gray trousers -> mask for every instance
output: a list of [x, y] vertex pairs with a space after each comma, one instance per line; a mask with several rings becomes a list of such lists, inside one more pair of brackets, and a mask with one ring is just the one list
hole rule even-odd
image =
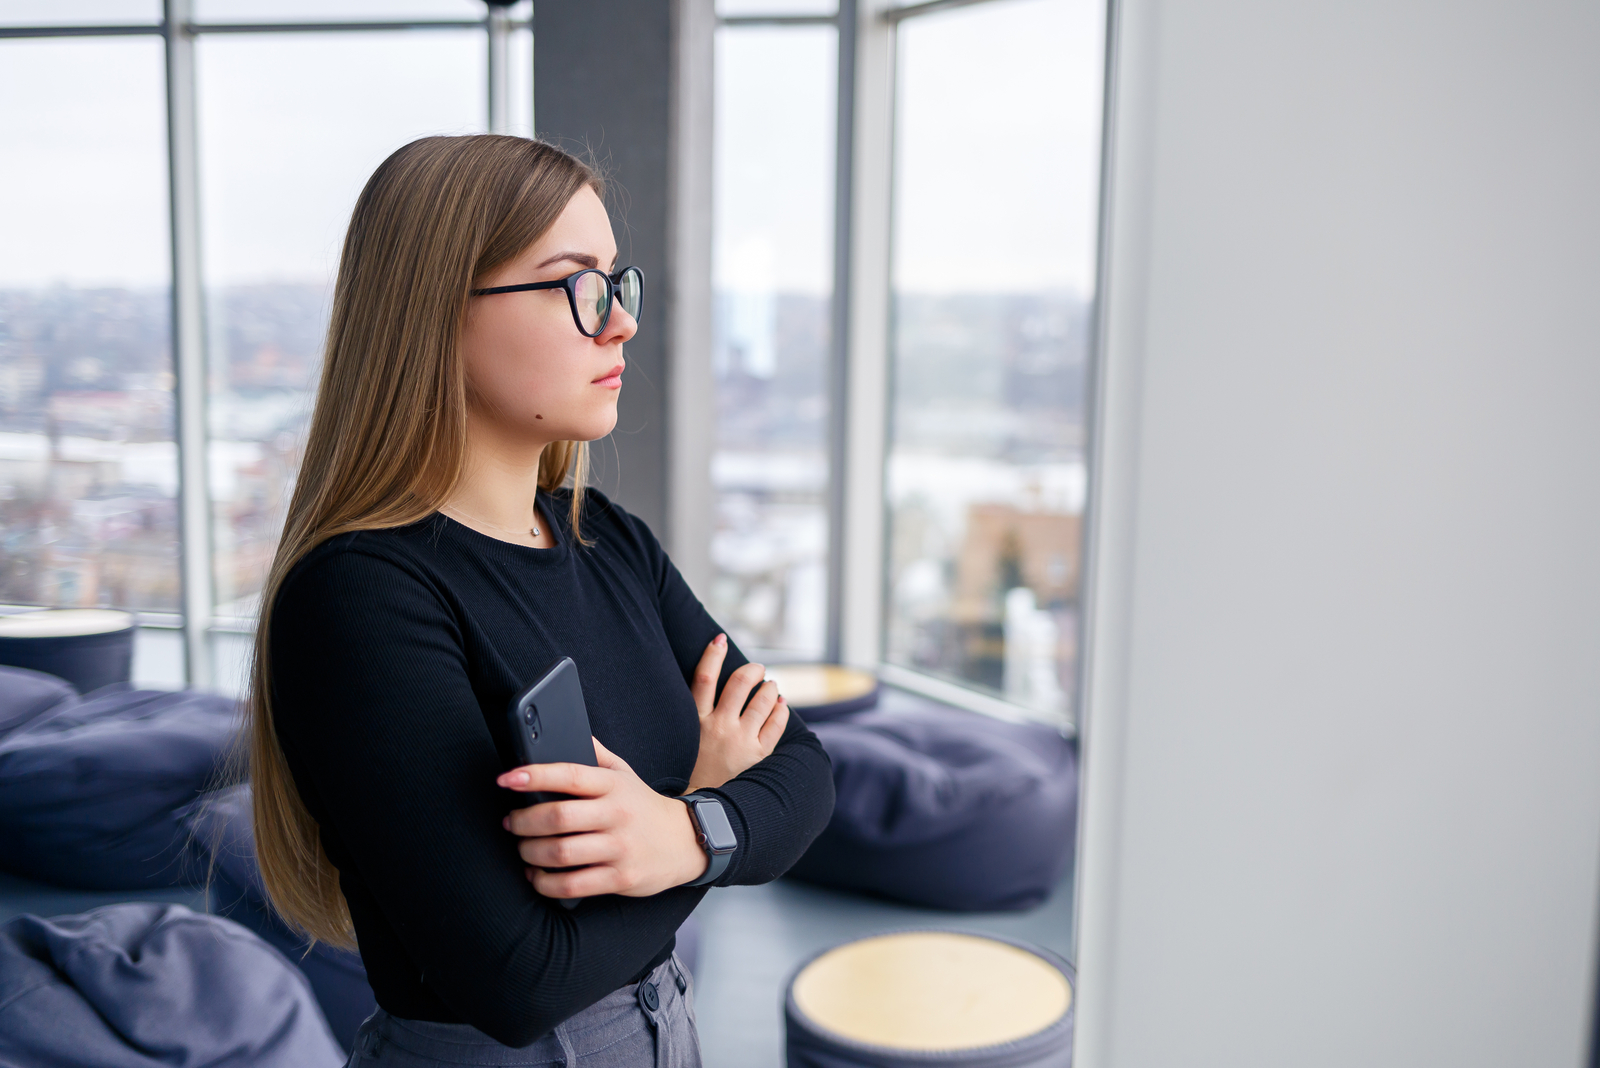
[[560, 1024], [552, 1033], [519, 1050], [504, 1046], [470, 1025], [407, 1020], [388, 1015], [381, 1007], [361, 1025], [347, 1068], [432, 1068], [457, 1065], [528, 1066], [572, 1068], [701, 1068], [701, 1059], [694, 1017], [692, 979], [675, 954], [638, 984], [624, 986]]

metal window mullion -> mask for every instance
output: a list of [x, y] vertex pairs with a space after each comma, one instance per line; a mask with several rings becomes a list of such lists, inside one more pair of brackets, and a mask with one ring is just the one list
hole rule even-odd
[[847, 261], [845, 306], [838, 310], [836, 325], [843, 348], [835, 351], [835, 410], [831, 461], [832, 533], [830, 622], [841, 662], [872, 669], [880, 663], [882, 652], [885, 545], [884, 486], [887, 440], [889, 349], [889, 277], [893, 123], [894, 27], [880, 18], [885, 0], [854, 0], [849, 28], [852, 38], [848, 180], [842, 200], [846, 213], [838, 232]]
[[92, 25], [72, 26], [0, 27], [0, 39], [42, 39], [72, 37], [138, 36], [159, 35], [163, 33], [162, 26], [151, 24], [147, 25]]
[[483, 28], [485, 22], [478, 20], [409, 20], [401, 21], [303, 22], [221, 23], [189, 23], [187, 27], [192, 35], [222, 34], [342, 33], [397, 32], [440, 30], [474, 30]]
[[835, 663], [842, 662], [845, 604], [847, 483], [849, 451], [849, 360], [852, 295], [851, 280], [852, 257], [856, 54], [858, 14], [856, 0], [840, 0], [837, 22], [838, 37], [834, 214], [834, 253], [828, 376], [829, 397], [827, 611], [824, 660]]
[[512, 31], [512, 22], [508, 9], [495, 5], [490, 5], [487, 19], [487, 123], [489, 132], [503, 134], [510, 133], [510, 39]]
[[167, 105], [171, 250], [171, 333], [176, 389], [176, 440], [179, 470], [179, 527], [183, 630], [187, 682], [193, 687], [213, 684], [209, 630], [213, 607], [210, 500], [207, 473], [206, 407], [207, 391], [199, 221], [197, 131], [195, 91], [195, 38], [189, 25], [192, 0], [165, 0], [164, 36], [166, 49]]
[[840, 15], [742, 15], [717, 17], [716, 21], [717, 27], [783, 27], [806, 26], [828, 26], [843, 25], [845, 5], [841, 4]]
[[897, 22], [927, 14], [957, 8], [995, 2], [997, 0], [925, 0], [925, 2], [904, 4], [900, 6], [888, 8], [881, 13], [880, 18], [887, 22]]
[[[182, 23], [189, 35], [223, 34], [350, 33], [482, 29], [486, 22], [477, 20], [409, 20], [403, 21], [219, 23]], [[156, 24], [84, 24], [80, 25], [0, 26], [0, 39], [157, 35], [166, 35], [165, 26]], [[532, 25], [528, 20], [515, 20], [506, 16], [507, 30], [526, 29]]]
[[713, 332], [712, 263], [716, 21], [713, 0], [675, 0], [672, 10], [673, 58], [669, 94], [670, 110], [667, 244], [671, 274], [663, 325], [668, 332], [666, 390], [669, 551], [691, 589], [708, 596], [715, 580], [710, 547], [715, 530], [716, 494], [711, 475], [716, 433], [716, 383], [710, 359]]

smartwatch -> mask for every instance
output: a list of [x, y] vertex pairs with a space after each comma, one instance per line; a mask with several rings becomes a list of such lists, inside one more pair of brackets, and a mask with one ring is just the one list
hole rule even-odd
[[737, 839], [721, 803], [717, 798], [697, 793], [689, 793], [678, 798], [688, 807], [690, 818], [695, 828], [697, 841], [707, 854], [709, 862], [706, 872], [698, 878], [684, 885], [697, 886], [711, 884], [724, 873], [737, 846]]

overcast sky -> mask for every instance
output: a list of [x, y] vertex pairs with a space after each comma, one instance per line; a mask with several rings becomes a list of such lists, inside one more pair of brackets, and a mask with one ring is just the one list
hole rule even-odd
[[[897, 174], [896, 277], [902, 288], [935, 291], [1030, 287], [1087, 289], [1092, 268], [1101, 50], [1100, 4], [1087, 0], [1001, 0], [903, 23]], [[324, 281], [332, 270], [353, 199], [374, 167], [394, 148], [422, 134], [471, 132], [484, 126], [484, 50], [479, 32], [202, 37], [198, 57], [205, 267], [211, 282]], [[0, 250], [0, 286], [166, 284], [168, 268], [162, 52], [154, 37], [0, 41]], [[723, 31], [719, 42], [716, 273], [719, 286], [826, 292], [831, 271], [834, 41], [832, 28]], [[338, 0], [352, 14], [372, 15], [382, 2], [411, 14], [455, 16], [477, 0]], [[206, 0], [222, 14], [247, 17], [267, 0]], [[24, 22], [39, 4], [0, 0], [0, 17]], [[143, 0], [94, 0], [93, 9], [149, 7]], [[531, 96], [529, 63], [518, 69], [519, 100]]]

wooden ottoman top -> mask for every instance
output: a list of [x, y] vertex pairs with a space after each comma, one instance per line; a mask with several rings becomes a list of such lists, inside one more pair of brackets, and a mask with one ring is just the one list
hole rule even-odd
[[767, 676], [777, 682], [779, 689], [792, 707], [801, 708], [832, 704], [861, 697], [875, 690], [879, 684], [876, 676], [862, 670], [830, 664], [812, 664], [795, 663], [769, 666]]
[[46, 609], [0, 616], [0, 638], [46, 638], [75, 637], [110, 633], [128, 630], [134, 626], [135, 620], [131, 613], [106, 609]]
[[1012, 1042], [1038, 1033], [1065, 1016], [1074, 996], [1067, 977], [1047, 960], [1011, 944], [981, 936], [937, 931], [912, 931], [872, 937], [843, 945], [816, 958], [795, 977], [792, 991], [796, 1007], [815, 1025], [853, 1041], [889, 1048], [926, 1051], [970, 1049]]

